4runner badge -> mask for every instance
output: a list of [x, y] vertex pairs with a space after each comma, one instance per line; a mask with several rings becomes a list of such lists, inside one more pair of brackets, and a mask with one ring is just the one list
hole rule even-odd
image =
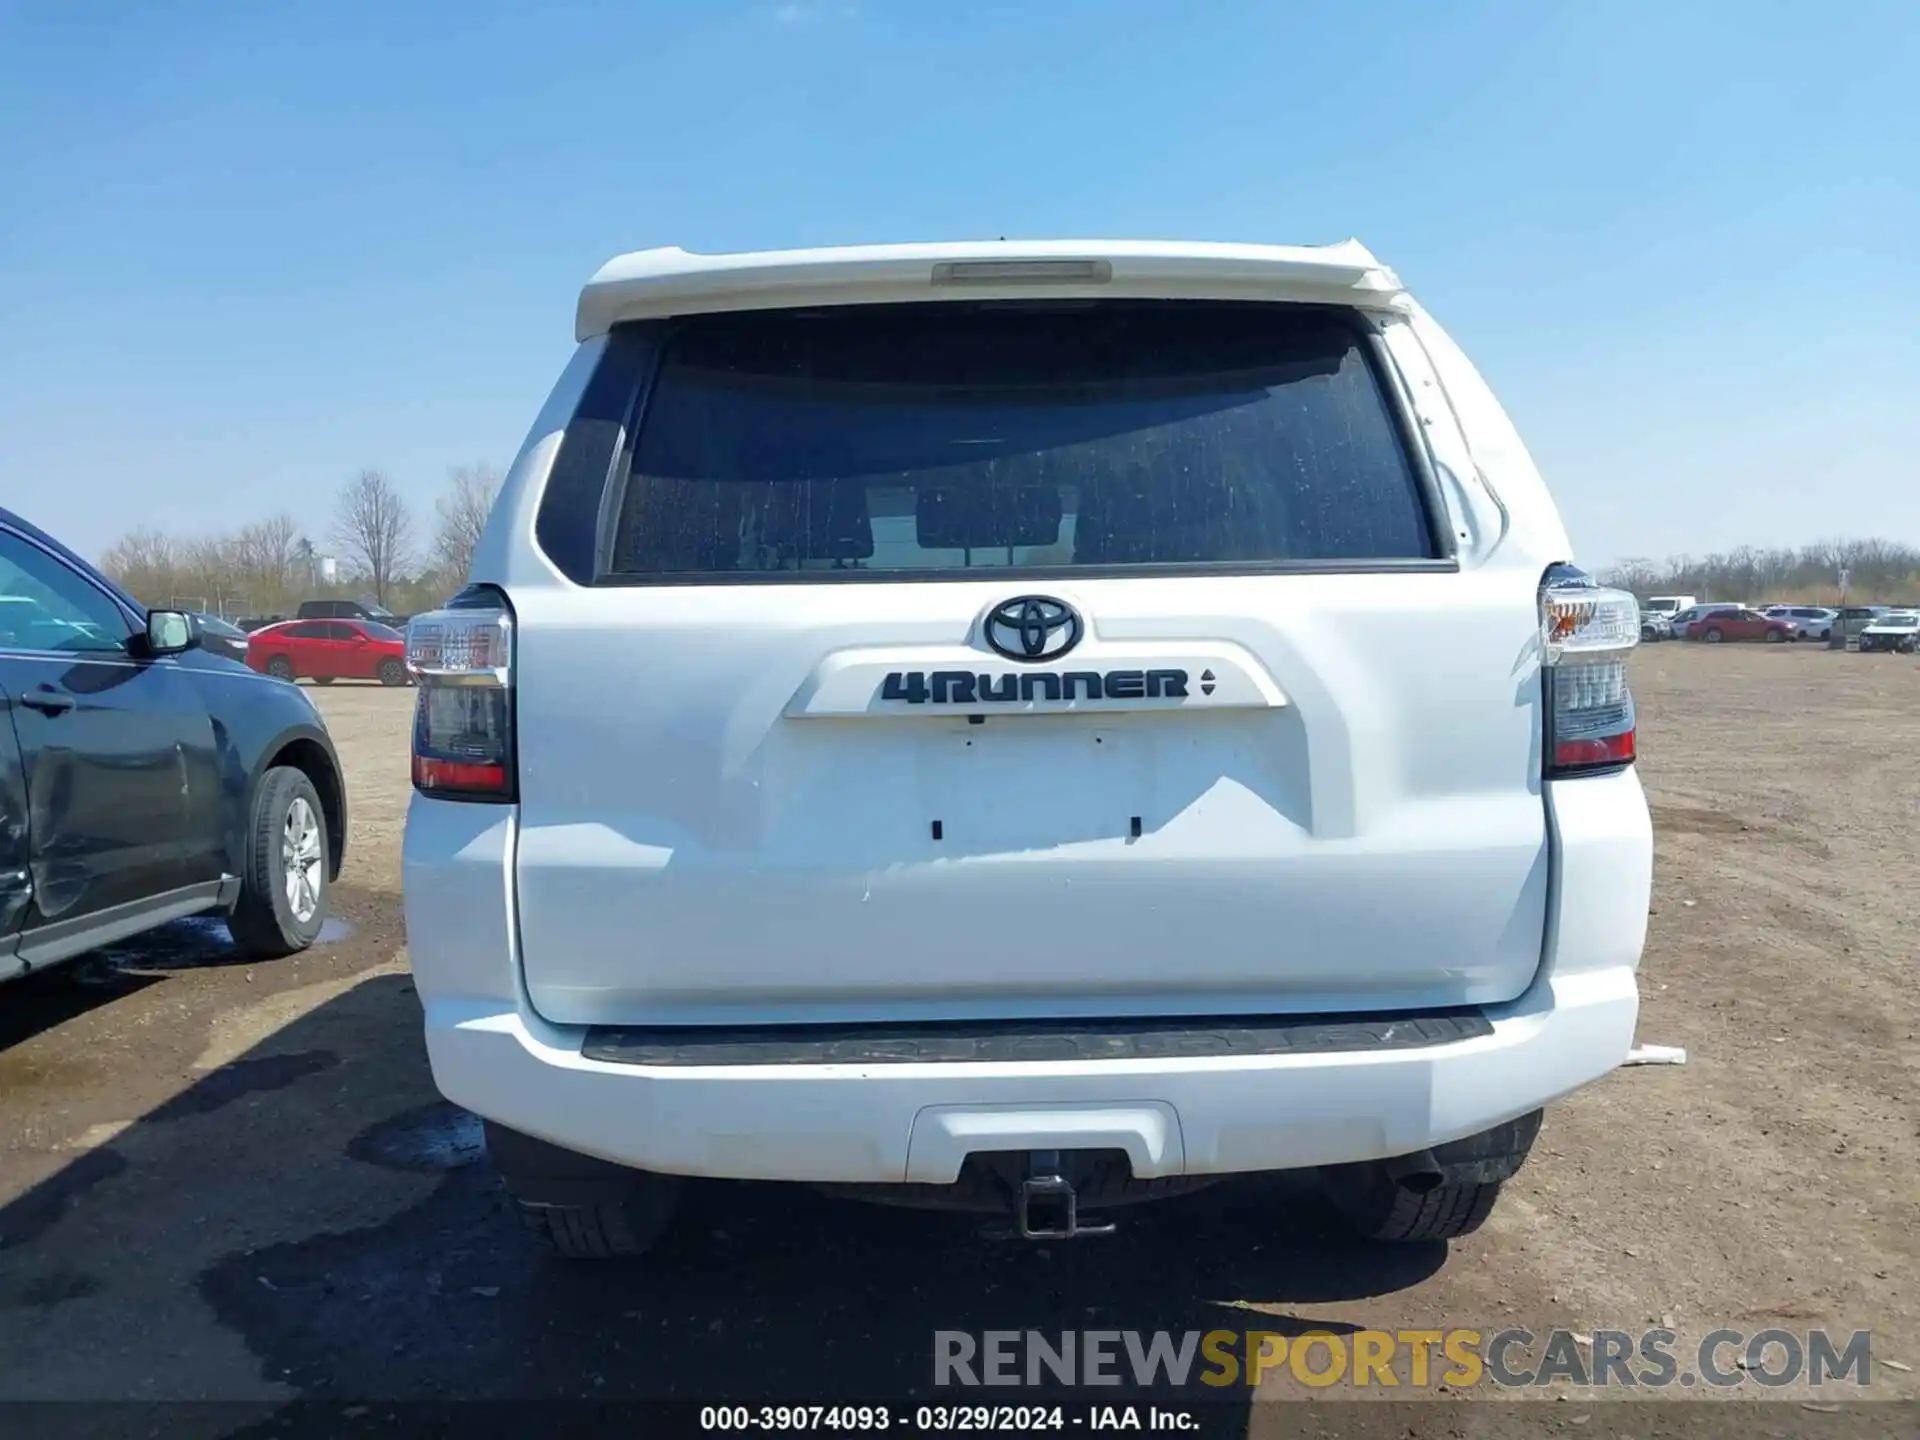
[[[981, 673], [967, 670], [895, 671], [886, 674], [880, 688], [880, 699], [917, 705], [980, 707], [984, 705], [1115, 700], [1184, 700], [1189, 698], [1189, 672], [1184, 668], [1143, 668], [1133, 669]], [[985, 613], [981, 634], [990, 649], [1011, 660], [1034, 663], [1056, 660], [1073, 650], [1084, 635], [1081, 617], [1068, 603], [1049, 596], [1027, 595], [1004, 601]], [[1201, 692], [1210, 697], [1216, 684], [1210, 669], [1201, 676]]]
[[[890, 672], [883, 679], [880, 699], [918, 704], [978, 706], [984, 704], [1137, 699], [1187, 699], [1189, 672], [1178, 668], [1064, 672], [1051, 671], [992, 674], [953, 670]], [[1202, 692], [1210, 695], [1215, 687], [1209, 670], [1202, 682]]]

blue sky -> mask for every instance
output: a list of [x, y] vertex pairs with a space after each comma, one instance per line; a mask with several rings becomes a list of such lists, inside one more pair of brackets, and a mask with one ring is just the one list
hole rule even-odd
[[1105, 235], [1308, 242], [1359, 236], [1399, 272], [1489, 374], [1543, 465], [1586, 561], [1868, 532], [1920, 543], [1920, 9], [1906, 0], [1839, 5], [1657, 4], [962, 3], [898, 0], [574, 4], [0, 1], [0, 499], [90, 552], [139, 522], [197, 532], [287, 508], [324, 536], [336, 487], [364, 465], [385, 468], [424, 510], [455, 463], [509, 460], [569, 350], [577, 285], [610, 254], [663, 242], [710, 250], [886, 240]]

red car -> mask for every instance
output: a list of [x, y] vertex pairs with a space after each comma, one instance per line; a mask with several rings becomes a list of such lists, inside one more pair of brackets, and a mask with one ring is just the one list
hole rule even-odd
[[411, 680], [405, 661], [405, 638], [398, 630], [373, 622], [334, 620], [305, 620], [279, 623], [251, 632], [246, 659], [249, 667], [287, 681], [305, 676], [325, 685], [338, 678], [376, 680], [388, 686], [407, 685]]
[[1712, 643], [1727, 641], [1757, 640], [1771, 643], [1780, 643], [1797, 640], [1800, 632], [1790, 622], [1769, 617], [1748, 608], [1737, 606], [1712, 607], [1685, 627], [1684, 638]]

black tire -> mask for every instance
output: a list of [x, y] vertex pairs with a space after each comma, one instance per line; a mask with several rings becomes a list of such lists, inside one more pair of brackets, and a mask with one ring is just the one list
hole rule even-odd
[[1720, 643], [1724, 638], [1723, 633], [1719, 627], [1710, 627], [1703, 632], [1702, 639], [1708, 643]]
[[384, 686], [393, 687], [405, 686], [408, 682], [408, 674], [404, 663], [396, 659], [387, 659], [381, 663], [378, 673], [379, 682]]
[[646, 1252], [668, 1228], [678, 1203], [682, 1183], [678, 1177], [633, 1169], [571, 1151], [487, 1120], [484, 1124], [488, 1152], [512, 1205], [532, 1233], [560, 1257], [576, 1260], [603, 1260], [635, 1257]]
[[1456, 1239], [1478, 1230], [1491, 1213], [1502, 1189], [1502, 1182], [1442, 1184], [1420, 1194], [1395, 1183], [1376, 1167], [1368, 1167], [1366, 1175], [1324, 1180], [1331, 1199], [1349, 1227], [1363, 1239], [1390, 1242], [1426, 1242]]
[[290, 659], [285, 656], [276, 656], [268, 661], [267, 673], [275, 678], [290, 682], [295, 679], [295, 670]]
[[[269, 769], [261, 779], [247, 837], [240, 896], [228, 918], [234, 944], [244, 953], [258, 959], [276, 959], [306, 949], [317, 940], [326, 917], [331, 879], [331, 848], [324, 809], [311, 779], [297, 768], [282, 766]], [[302, 873], [301, 882], [290, 887], [289, 870], [297, 862]]]
[[629, 1201], [609, 1204], [544, 1204], [513, 1199], [513, 1204], [532, 1233], [554, 1253], [568, 1260], [604, 1260], [634, 1258], [647, 1253], [668, 1227], [675, 1207], [672, 1197], [650, 1187]]
[[1348, 1227], [1365, 1239], [1394, 1242], [1448, 1241], [1477, 1231], [1493, 1210], [1505, 1181], [1517, 1172], [1526, 1159], [1541, 1122], [1542, 1112], [1536, 1111], [1482, 1133], [1435, 1147], [1431, 1153], [1440, 1175], [1427, 1175], [1424, 1187], [1397, 1181], [1384, 1160], [1326, 1167], [1320, 1172], [1323, 1190]]
[[312, 676], [312, 682], [316, 685], [331, 685], [336, 677], [328, 676]]

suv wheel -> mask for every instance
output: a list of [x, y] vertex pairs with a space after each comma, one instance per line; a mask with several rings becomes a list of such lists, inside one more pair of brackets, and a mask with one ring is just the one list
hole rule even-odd
[[1320, 1172], [1324, 1192], [1349, 1228], [1364, 1238], [1381, 1241], [1420, 1242], [1454, 1239], [1477, 1231], [1489, 1216], [1504, 1185], [1523, 1165], [1540, 1126], [1542, 1112], [1536, 1111], [1477, 1135], [1432, 1148], [1429, 1165], [1381, 1161], [1326, 1167]]
[[551, 1250], [569, 1260], [600, 1260], [636, 1257], [648, 1251], [666, 1230], [677, 1207], [681, 1183], [678, 1177], [637, 1170], [569, 1151], [488, 1121], [484, 1125], [489, 1154], [513, 1205], [529, 1229]]
[[378, 679], [382, 685], [392, 687], [407, 685], [408, 677], [406, 667], [399, 659], [389, 659], [382, 662], [379, 668]]
[[1783, 643], [1787, 637], [1785, 632], [1776, 629], [1770, 628], [1765, 631], [1765, 643]]
[[1702, 639], [1709, 643], [1720, 643], [1723, 639], [1723, 633], [1718, 626], [1708, 628], [1703, 632]]
[[318, 937], [326, 915], [330, 872], [328, 839], [324, 811], [312, 781], [297, 768], [282, 766], [268, 770], [261, 780], [247, 839], [240, 896], [229, 917], [229, 929], [237, 946], [248, 955], [263, 959], [279, 958], [309, 948]]
[[291, 660], [285, 656], [275, 656], [269, 662], [267, 668], [268, 674], [278, 679], [291, 682], [295, 677], [295, 672]]

